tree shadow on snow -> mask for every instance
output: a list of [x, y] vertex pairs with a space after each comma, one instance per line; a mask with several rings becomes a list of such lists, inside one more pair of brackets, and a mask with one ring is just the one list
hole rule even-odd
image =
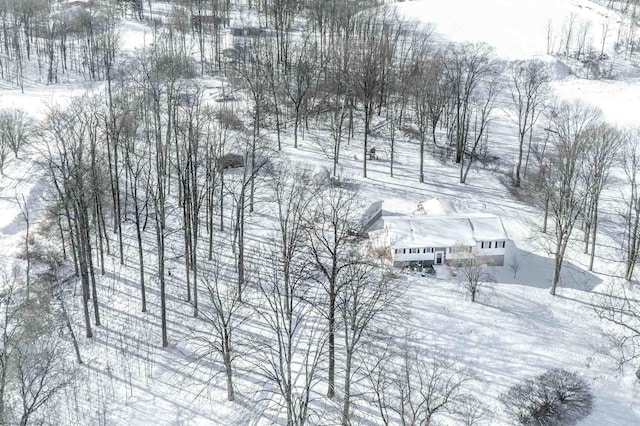
[[[495, 267], [493, 271], [493, 278], [497, 283], [516, 284], [539, 288], [550, 288], [553, 274], [554, 264], [554, 257], [544, 257], [519, 248], [511, 241], [502, 267]], [[591, 291], [603, 281], [592, 273], [585, 270], [566, 259], [563, 263], [558, 288], [565, 288], [584, 291]]]

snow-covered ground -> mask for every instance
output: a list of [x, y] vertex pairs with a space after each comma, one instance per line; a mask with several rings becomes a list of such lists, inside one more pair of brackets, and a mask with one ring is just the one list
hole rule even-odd
[[[512, 384], [550, 368], [561, 367], [579, 373], [593, 388], [596, 409], [581, 425], [640, 425], [640, 389], [628, 367], [620, 371], [607, 353], [603, 332], [607, 326], [598, 319], [591, 305], [594, 295], [616, 281], [621, 273], [619, 244], [612, 235], [602, 234], [594, 273], [587, 272], [588, 258], [582, 254], [579, 234], [574, 237], [556, 298], [547, 293], [553, 264], [540, 231], [541, 211], [512, 197], [493, 170], [473, 169], [466, 185], [458, 184], [458, 170], [428, 157], [425, 165], [429, 177], [426, 184], [417, 184], [417, 144], [400, 135], [394, 178], [389, 178], [387, 159], [369, 162], [369, 179], [360, 179], [360, 145], [354, 142], [344, 148], [342, 170], [358, 182], [362, 197], [369, 200], [400, 199], [405, 207], [437, 196], [460, 212], [486, 212], [502, 216], [521, 265], [516, 274], [507, 266], [493, 270], [495, 282], [482, 291], [479, 303], [470, 303], [455, 278], [449, 278], [447, 269], [439, 269], [437, 278], [407, 275], [402, 313], [405, 324], [426, 347], [438, 347], [475, 372], [477, 395], [493, 414], [485, 418], [485, 424], [509, 425], [496, 398]], [[224, 386], [207, 384], [205, 377], [195, 376], [186, 361], [190, 348], [189, 334], [195, 326], [178, 277], [169, 279], [170, 348], [160, 349], [157, 283], [149, 281], [149, 313], [140, 314], [134, 254], [122, 267], [109, 258], [111, 272], [99, 278], [103, 295], [103, 326], [98, 328], [94, 340], [81, 339], [81, 350], [85, 355], [84, 388], [68, 392], [69, 405], [61, 418], [74, 418], [84, 424], [155, 425], [270, 424], [270, 419], [261, 417], [261, 385], [239, 370], [237, 403], [226, 402]], [[590, 22], [592, 43], [601, 44], [603, 21], [611, 22], [610, 35], [615, 33], [619, 16], [585, 0], [424, 0], [396, 4], [400, 11], [432, 24], [440, 40], [488, 42], [504, 58], [546, 57], [548, 28], [559, 38], [564, 24], [574, 15], [577, 27]], [[15, 197], [24, 197], [35, 217], [42, 211], [45, 189], [38, 146], [19, 159], [9, 160], [0, 181], [0, 264], [8, 268], [13, 263], [26, 227]], [[618, 124], [637, 125], [640, 102], [640, 81], [636, 79], [591, 81], [568, 76], [552, 84], [559, 97], [584, 99], [601, 107], [608, 119]], [[42, 118], [45, 103], [57, 102], [97, 86], [78, 84], [43, 86], [0, 92], [0, 107], [18, 106]], [[317, 145], [328, 136], [325, 130], [311, 130], [300, 143], [300, 149], [294, 151], [290, 137], [284, 138], [284, 155], [312, 168], [331, 165]], [[516, 130], [505, 114], [497, 127], [500, 141], [490, 138], [497, 152], [508, 161], [515, 152]], [[144, 47], [151, 31], [144, 24], [127, 22], [121, 28], [126, 49]], [[259, 210], [250, 218], [249, 235], [256, 240], [269, 237], [260, 226], [269, 223]], [[80, 325], [80, 298], [70, 311]], [[371, 144], [384, 147], [384, 137], [374, 137]], [[321, 401], [326, 412], [335, 413], [336, 407]], [[613, 41], [613, 34], [605, 39], [609, 52]], [[365, 417], [361, 424], [378, 423]]]
[[[494, 47], [498, 56], [509, 59], [524, 59], [546, 55], [549, 39], [554, 52], [559, 46], [563, 26], [573, 18], [576, 32], [583, 25], [589, 25], [589, 38], [597, 44], [601, 41], [603, 36], [602, 23], [613, 21], [612, 26], [615, 25], [614, 13], [587, 0], [488, 0], [480, 1], [458, 0], [419, 0], [399, 3], [395, 7], [407, 16], [428, 24], [432, 24], [435, 35], [443, 40], [458, 42], [484, 42]], [[605, 42], [609, 48], [612, 38], [611, 34], [615, 34], [616, 28], [610, 28]]]

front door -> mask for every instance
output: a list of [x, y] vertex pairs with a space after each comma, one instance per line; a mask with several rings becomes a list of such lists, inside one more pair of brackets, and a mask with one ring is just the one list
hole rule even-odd
[[437, 253], [436, 251], [435, 264], [439, 265], [443, 263], [443, 257], [444, 253], [440, 251], [438, 252]]

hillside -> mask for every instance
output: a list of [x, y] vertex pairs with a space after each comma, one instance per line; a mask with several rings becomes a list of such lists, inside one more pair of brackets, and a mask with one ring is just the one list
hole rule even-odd
[[[405, 353], [416, 354], [416, 366], [443, 359], [447, 374], [465, 383], [455, 402], [432, 416], [436, 424], [514, 425], [499, 399], [512, 386], [555, 367], [571, 371], [588, 384], [594, 399], [592, 412], [578, 425], [640, 425], [634, 337], [616, 347], [630, 331], [601, 319], [605, 303], [624, 297], [637, 309], [637, 281], [625, 282], [623, 210], [630, 191], [620, 152], [601, 195], [600, 222], [592, 271], [580, 223], [571, 233], [555, 297], [549, 294], [554, 268], [554, 224], [543, 234], [543, 202], [538, 198], [535, 156], [553, 137], [554, 116], [536, 123], [529, 178], [519, 190], [511, 185], [518, 153], [518, 125], [505, 70], [491, 107], [481, 145], [462, 180], [451, 137], [452, 117], [428, 134], [423, 160], [424, 182], [420, 182], [420, 137], [415, 80], [400, 95], [371, 100], [370, 131], [365, 135], [366, 111], [348, 84], [322, 93], [340, 79], [340, 61], [330, 62], [345, 46], [319, 56], [339, 71], [314, 85], [317, 95], [296, 104], [294, 91], [306, 83], [287, 75], [278, 81], [261, 78], [279, 66], [274, 24], [253, 2], [230, 2], [229, 21], [206, 36], [207, 50], [201, 53], [191, 12], [172, 1], [143, 3], [144, 20], [137, 20], [129, 5], [113, 14], [120, 45], [114, 64], [113, 101], [104, 78], [87, 79], [80, 60], [59, 71], [59, 82], [47, 84], [45, 68], [34, 56], [24, 62], [23, 88], [4, 78], [0, 92], [0, 109], [21, 108], [39, 124], [17, 157], [7, 151], [0, 183], [0, 256], [4, 345], [10, 380], [2, 400], [6, 424], [21, 424], [24, 376], [47, 373], [52, 394], [31, 415], [29, 422], [56, 425], [250, 425], [288, 424], [283, 359], [290, 362], [295, 411], [310, 424], [330, 425], [343, 423], [345, 369], [351, 313], [339, 310], [336, 325], [336, 396], [327, 398], [326, 282], [316, 265], [329, 257], [313, 256], [313, 245], [328, 232], [321, 214], [337, 200], [344, 203], [345, 257], [372, 259], [374, 270], [346, 269], [341, 288], [358, 290], [354, 283], [384, 283], [375, 302], [354, 361], [349, 424], [384, 424], [375, 396], [375, 377], [390, 390]], [[445, 51], [451, 43], [487, 43], [496, 69], [507, 70], [509, 61], [539, 59], [550, 69], [550, 101], [580, 99], [603, 110], [598, 122], [619, 126], [620, 134], [633, 135], [640, 103], [640, 79], [635, 56], [619, 46], [629, 18], [588, 0], [420, 0], [381, 6], [433, 30], [428, 48]], [[486, 267], [477, 301], [472, 304], [459, 268], [436, 265], [434, 275], [389, 266], [390, 246], [380, 253], [353, 236], [352, 224], [362, 207], [383, 200], [410, 212], [435, 196], [455, 212], [499, 215], [511, 240], [503, 266]], [[225, 309], [229, 314], [235, 398], [229, 398], [228, 375], [219, 337]], [[309, 45], [293, 42], [287, 56], [297, 69], [316, 70]], [[316, 32], [305, 25], [321, 14], [304, 11], [293, 15], [289, 30], [294, 41]], [[86, 276], [74, 270], [76, 244], [88, 250]], [[240, 167], [221, 166], [220, 157], [228, 153], [241, 155]], [[482, 99], [493, 87], [481, 80], [472, 100]], [[339, 159], [331, 156], [341, 111]], [[115, 170], [120, 172], [121, 205], [115, 204]], [[400, 424], [400, 414], [387, 406], [388, 424]], [[84, 51], [79, 37], [68, 49], [80, 58]], [[281, 282], [291, 283], [295, 298], [279, 292]], [[364, 151], [376, 148], [363, 177]], [[30, 251], [31, 282], [26, 280], [26, 246]], [[260, 37], [233, 35], [235, 29], [258, 32]], [[98, 16], [92, 2], [74, 2]], [[291, 310], [290, 337], [281, 328]], [[393, 123], [400, 111], [407, 116], [400, 127]], [[120, 140], [116, 160], [110, 140]], [[163, 176], [160, 150], [167, 149]], [[341, 294], [339, 308], [353, 301]], [[620, 365], [620, 350], [632, 360]], [[227, 55], [217, 63], [216, 46]], [[84, 216], [77, 200], [88, 201]], [[97, 296], [102, 324], [96, 324]], [[302, 119], [295, 112], [309, 103]], [[74, 342], [83, 361], [77, 364]], [[96, 283], [89, 291], [89, 272]], [[342, 72], [356, 72], [353, 63]], [[390, 400], [402, 399], [391, 390]], [[3, 53], [2, 61], [16, 60]]]

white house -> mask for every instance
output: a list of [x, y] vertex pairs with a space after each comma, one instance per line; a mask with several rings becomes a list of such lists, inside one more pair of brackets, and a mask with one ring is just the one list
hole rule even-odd
[[480, 254], [487, 258], [493, 265], [504, 265], [504, 260], [508, 245], [509, 237], [499, 216], [482, 213], [447, 213], [445, 208], [435, 208], [438, 200], [434, 199], [418, 206], [429, 205], [430, 209], [419, 208], [408, 214], [385, 214], [384, 209], [381, 213], [382, 228], [370, 234], [381, 246], [389, 248], [391, 258], [396, 266], [402, 266], [414, 262], [422, 262], [423, 265], [453, 263], [473, 255]]

